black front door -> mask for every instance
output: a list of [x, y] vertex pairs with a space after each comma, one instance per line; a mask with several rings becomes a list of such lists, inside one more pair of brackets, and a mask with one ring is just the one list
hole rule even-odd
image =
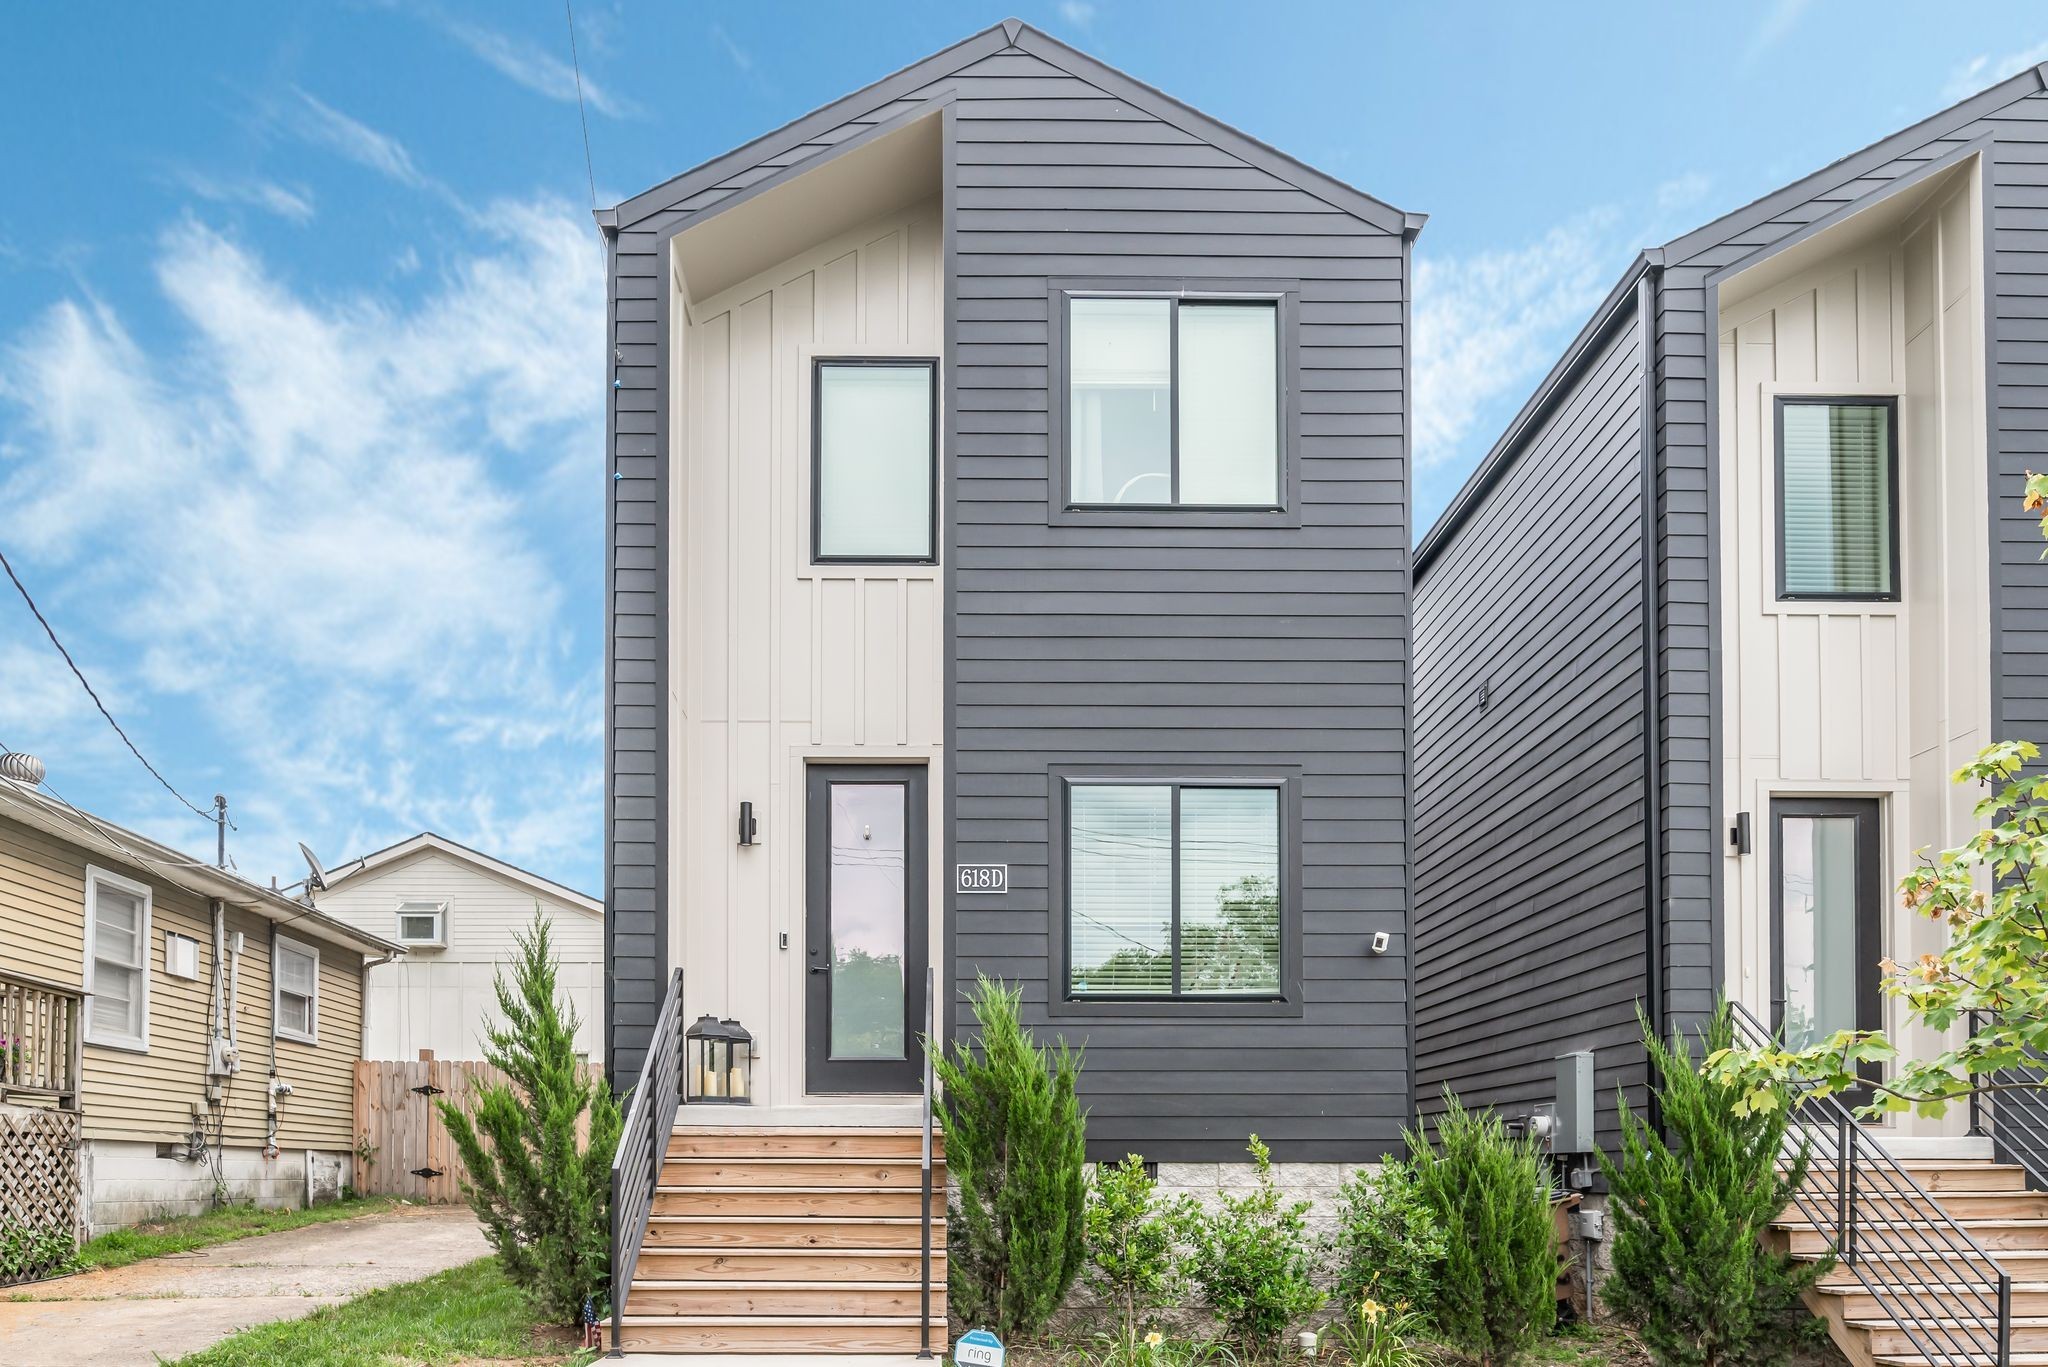
[[[1881, 1027], [1882, 895], [1880, 865], [1880, 803], [1870, 798], [1780, 799], [1772, 801], [1773, 1028], [1780, 1032], [1787, 1048], [1801, 1049], [1843, 1030], [1873, 1030]], [[1873, 1080], [1880, 1075], [1875, 1064], [1866, 1064], [1862, 1073]]]
[[927, 959], [928, 844], [926, 771], [924, 766], [810, 765], [807, 798], [806, 1091], [812, 1094], [907, 1093], [920, 1090], [924, 979]]

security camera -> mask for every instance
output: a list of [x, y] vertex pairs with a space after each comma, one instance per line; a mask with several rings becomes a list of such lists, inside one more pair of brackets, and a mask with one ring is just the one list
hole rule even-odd
[[1381, 931], [1374, 933], [1371, 944], [1371, 950], [1376, 955], [1385, 954], [1389, 950], [1391, 943], [1391, 935], [1387, 932]]

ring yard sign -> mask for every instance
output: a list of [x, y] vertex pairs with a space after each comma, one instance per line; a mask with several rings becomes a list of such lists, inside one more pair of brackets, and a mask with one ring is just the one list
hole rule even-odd
[[953, 1357], [956, 1367], [1003, 1367], [1006, 1349], [991, 1331], [976, 1329], [963, 1334], [955, 1343]]

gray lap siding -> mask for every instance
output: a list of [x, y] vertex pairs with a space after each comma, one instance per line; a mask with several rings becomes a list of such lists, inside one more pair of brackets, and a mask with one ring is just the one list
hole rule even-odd
[[[950, 860], [1008, 862], [1012, 891], [1001, 905], [948, 907], [956, 987], [982, 972], [1022, 985], [1031, 1024], [1085, 1045], [1091, 1156], [1197, 1161], [1237, 1160], [1255, 1130], [1286, 1160], [1364, 1161], [1396, 1148], [1409, 1107], [1405, 946], [1407, 537], [1403, 386], [1405, 241], [1027, 54], [1003, 53], [955, 77], [947, 143], [952, 200], [950, 471]], [[1287, 379], [1299, 396], [1300, 526], [1068, 523], [1049, 527], [1053, 314], [1048, 282], [1092, 278], [1299, 281], [1299, 356]], [[1064, 991], [1051, 918], [1064, 914], [1047, 855], [1057, 831], [1055, 768], [1180, 764], [1300, 771], [1300, 1015], [1233, 1020], [1178, 1007], [1107, 1019], [1048, 1009]], [[1388, 955], [1370, 954], [1374, 931], [1393, 937]]]

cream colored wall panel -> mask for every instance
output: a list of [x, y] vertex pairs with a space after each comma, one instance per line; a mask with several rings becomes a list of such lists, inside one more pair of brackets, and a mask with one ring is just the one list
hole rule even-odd
[[[1947, 783], [1948, 772], [1986, 739], [1989, 604], [1984, 509], [1986, 490], [1975, 181], [1880, 237], [1844, 228], [1845, 249], [1804, 271], [1747, 292], [1740, 276], [1722, 286], [1720, 356], [1723, 640], [1728, 810], [1751, 812], [1759, 836], [1753, 856], [1731, 859], [1725, 882], [1728, 987], [1756, 1009], [1769, 1000], [1769, 809], [1773, 797], [1833, 793], [1880, 798], [1885, 812], [1883, 884], [1889, 889], [1920, 849], [1943, 849], [1968, 833], [1971, 796]], [[1901, 602], [1779, 602], [1776, 598], [1775, 402], [1780, 397], [1814, 394], [1897, 395], [1899, 403]], [[1885, 948], [1902, 957], [1937, 948], [1943, 931], [1904, 912], [1886, 896]], [[1905, 1133], [1959, 1133], [1953, 1117], [1938, 1122], [1909, 1117], [1892, 1122]]]
[[[930, 566], [811, 564], [812, 369], [815, 358], [836, 355], [938, 355], [941, 334], [943, 236], [936, 202], [927, 202], [824, 242], [711, 298], [693, 301], [692, 373], [676, 401], [691, 408], [671, 428], [688, 435], [675, 459], [688, 471], [691, 575], [678, 614], [685, 657], [696, 661], [686, 732], [674, 938], [686, 967], [686, 1013], [740, 1017], [761, 1041], [757, 1077], [767, 1101], [808, 1105], [802, 1091], [805, 766], [816, 761], [932, 764], [932, 828], [943, 809], [935, 762], [942, 737], [941, 569]], [[754, 801], [761, 844], [739, 849], [732, 826], [741, 800]], [[944, 918], [929, 914], [936, 947]], [[933, 849], [932, 888], [943, 887]]]

